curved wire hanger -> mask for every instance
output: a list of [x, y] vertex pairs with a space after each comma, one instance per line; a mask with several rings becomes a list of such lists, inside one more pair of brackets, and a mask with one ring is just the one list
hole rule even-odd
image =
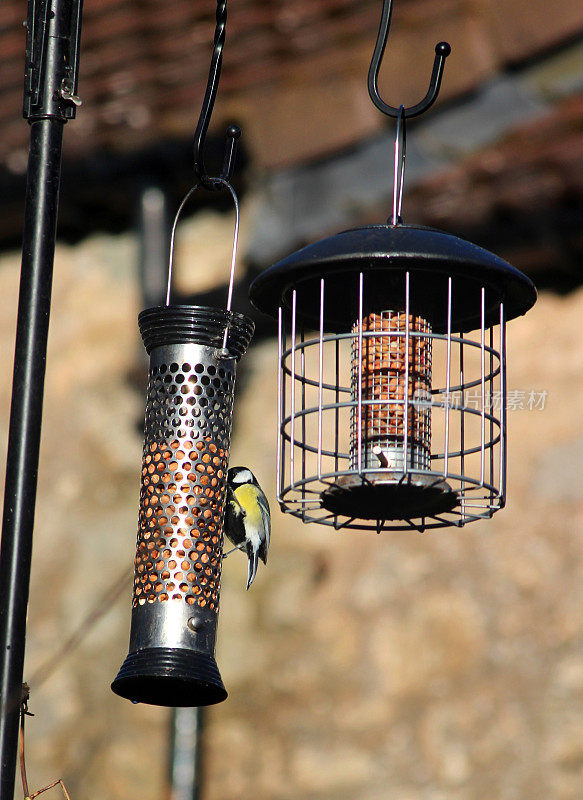
[[[217, 190], [223, 188], [227, 189], [231, 195], [234, 204], [235, 212], [235, 224], [232, 253], [229, 284], [226, 307], [227, 311], [231, 311], [234, 281], [234, 276], [238, 244], [240, 217], [240, 211], [238, 199], [235, 191], [229, 181], [220, 177], [212, 179], [214, 183], [213, 188]], [[202, 185], [198, 181], [187, 193], [184, 197], [176, 213], [171, 230], [166, 299], [166, 306], [170, 305], [171, 289], [176, 231], [180, 216], [187, 202], [197, 189]]]
[[197, 180], [204, 187], [211, 190], [220, 189], [222, 185], [221, 181], [230, 181], [233, 172], [236, 156], [238, 141], [241, 135], [241, 129], [236, 125], [231, 125], [227, 128], [224, 161], [219, 178], [214, 178], [208, 175], [204, 162], [204, 149], [206, 136], [213, 110], [220, 78], [222, 62], [222, 56], [226, 33], [227, 9], [227, 0], [217, 0], [216, 19], [216, 25], [213, 44], [213, 50], [207, 85], [201, 111], [194, 136], [194, 169]]
[[383, 0], [383, 4], [380, 25], [368, 75], [368, 91], [373, 104], [384, 114], [394, 118], [401, 116], [410, 118], [421, 115], [435, 102], [439, 93], [446, 59], [451, 52], [451, 46], [446, 42], [439, 42], [435, 48], [435, 57], [428, 91], [425, 97], [417, 104], [406, 108], [392, 106], [383, 101], [378, 92], [378, 76], [389, 33], [393, 1], [389, 0]]
[[[218, 89], [222, 62], [222, 54], [225, 41], [227, 14], [227, 0], [217, 0], [216, 23], [213, 45], [213, 49], [206, 90], [194, 136], [194, 169], [196, 181], [181, 202], [174, 219], [171, 232], [166, 299], [166, 307], [170, 304], [175, 239], [177, 226], [181, 213], [189, 199], [199, 187], [215, 191], [227, 188], [232, 198], [235, 209], [235, 225], [226, 310], [231, 311], [239, 230], [240, 212], [237, 195], [230, 182], [234, 168], [238, 143], [242, 131], [236, 124], [229, 125], [226, 132], [226, 141], [223, 165], [220, 175], [215, 177], [208, 175], [204, 162], [204, 149], [207, 132], [211, 118]], [[223, 346], [225, 353], [230, 324], [229, 320], [225, 327]]]

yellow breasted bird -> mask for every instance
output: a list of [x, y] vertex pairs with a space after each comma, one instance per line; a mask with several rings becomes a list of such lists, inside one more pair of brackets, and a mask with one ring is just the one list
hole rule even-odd
[[268, 501], [253, 473], [247, 467], [233, 467], [228, 470], [227, 481], [227, 502], [225, 516], [225, 533], [236, 549], [245, 550], [248, 558], [248, 571], [247, 590], [255, 578], [259, 557], [266, 565], [270, 538], [270, 511]]

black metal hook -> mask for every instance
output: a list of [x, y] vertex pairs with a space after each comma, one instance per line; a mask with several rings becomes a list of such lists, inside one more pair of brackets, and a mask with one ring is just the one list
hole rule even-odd
[[[392, 0], [383, 0], [383, 5], [379, 29], [368, 75], [368, 91], [374, 105], [383, 113], [397, 119], [399, 115], [399, 107], [394, 107], [384, 102], [379, 95], [377, 82], [379, 70], [383, 57], [389, 32], [392, 9]], [[425, 97], [415, 105], [404, 109], [404, 117], [413, 117], [421, 115], [435, 102], [439, 93], [445, 62], [451, 51], [451, 46], [446, 42], [439, 42], [435, 48], [435, 56], [429, 89]]]
[[204, 148], [206, 136], [213, 110], [219, 84], [222, 61], [222, 55], [226, 32], [227, 10], [227, 0], [217, 0], [216, 19], [216, 25], [213, 46], [213, 51], [206, 90], [201, 111], [195, 132], [194, 141], [194, 170], [198, 181], [207, 189], [219, 189], [222, 184], [216, 185], [218, 180], [229, 182], [232, 176], [236, 156], [238, 141], [241, 135], [241, 129], [236, 125], [230, 125], [227, 129], [224, 161], [219, 179], [209, 176], [204, 165]]

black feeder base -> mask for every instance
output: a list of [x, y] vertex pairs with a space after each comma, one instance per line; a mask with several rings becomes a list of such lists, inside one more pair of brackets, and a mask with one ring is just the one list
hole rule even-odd
[[332, 513], [349, 517], [371, 520], [397, 520], [427, 517], [450, 511], [458, 505], [459, 498], [446, 481], [438, 476], [381, 471], [367, 471], [362, 473], [340, 477], [335, 485], [323, 491], [320, 495], [323, 507]]
[[197, 707], [215, 704], [224, 701], [227, 696], [215, 659], [206, 653], [184, 649], [158, 648], [148, 648], [128, 655], [111, 687], [114, 693], [135, 703], [141, 702], [154, 705], [172, 707]]

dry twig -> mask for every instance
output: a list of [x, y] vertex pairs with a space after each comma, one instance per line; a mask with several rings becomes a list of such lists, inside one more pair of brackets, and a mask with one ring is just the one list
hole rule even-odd
[[24, 800], [32, 800], [47, 791], [59, 785], [60, 785], [66, 800], [71, 800], [63, 781], [59, 779], [48, 785], [30, 794], [27, 779], [25, 757], [25, 720], [26, 716], [35, 716], [28, 711], [28, 702], [30, 694], [30, 688], [25, 682], [22, 686], [20, 721], [20, 732], [19, 755], [21, 776], [24, 795]]

